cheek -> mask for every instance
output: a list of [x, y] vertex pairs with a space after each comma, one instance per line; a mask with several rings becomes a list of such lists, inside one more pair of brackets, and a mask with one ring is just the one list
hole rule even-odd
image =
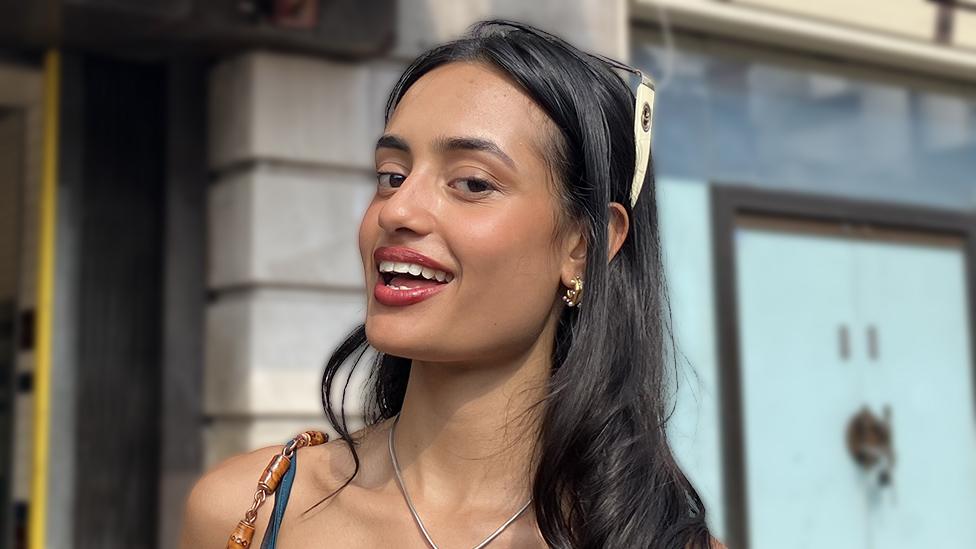
[[371, 255], [378, 237], [378, 233], [380, 229], [377, 218], [378, 207], [375, 203], [371, 203], [364, 214], [359, 229], [358, 238], [359, 248], [368, 284], [369, 273], [369, 269], [371, 262]]
[[461, 235], [459, 254], [465, 254], [460, 259], [465, 268], [463, 280], [464, 290], [474, 302], [468, 312], [484, 312], [498, 321], [514, 326], [526, 322], [535, 323], [548, 314], [559, 277], [559, 269], [555, 260], [547, 226], [536, 222], [539, 216], [531, 215], [517, 220], [511, 219], [467, 224]]

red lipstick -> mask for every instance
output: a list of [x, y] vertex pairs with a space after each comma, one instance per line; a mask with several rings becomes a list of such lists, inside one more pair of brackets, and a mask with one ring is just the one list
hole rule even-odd
[[382, 305], [397, 307], [411, 305], [422, 301], [440, 292], [450, 282], [436, 283], [420, 287], [405, 289], [400, 289], [386, 285], [383, 273], [378, 272], [379, 263], [383, 261], [410, 263], [447, 273], [453, 278], [453, 273], [448, 269], [438, 262], [416, 251], [407, 248], [397, 247], [382, 247], [374, 250], [374, 259], [378, 274], [374, 288], [374, 297]]

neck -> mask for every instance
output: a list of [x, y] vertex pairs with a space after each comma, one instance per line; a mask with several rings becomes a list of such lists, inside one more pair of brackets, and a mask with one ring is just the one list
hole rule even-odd
[[413, 361], [403, 405], [396, 429], [394, 445], [406, 486], [414, 498], [446, 506], [484, 505], [504, 509], [525, 502], [530, 496], [534, 449], [542, 406], [535, 406], [544, 398], [551, 366], [552, 334], [543, 333], [533, 346], [517, 356], [484, 364], [466, 364]]

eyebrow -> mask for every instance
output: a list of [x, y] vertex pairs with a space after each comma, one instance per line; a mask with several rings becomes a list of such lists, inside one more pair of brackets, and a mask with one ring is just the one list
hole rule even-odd
[[[442, 137], [435, 140], [435, 148], [441, 152], [469, 151], [485, 152], [497, 157], [511, 168], [516, 170], [516, 165], [513, 159], [501, 149], [501, 147], [491, 140], [475, 137]], [[410, 153], [410, 146], [403, 138], [392, 134], [384, 134], [377, 142], [376, 149], [387, 148]]]
[[398, 136], [390, 134], [385, 134], [378, 139], [376, 146], [377, 151], [378, 149], [387, 148], [402, 151], [408, 153], [410, 152], [410, 147], [404, 139]]

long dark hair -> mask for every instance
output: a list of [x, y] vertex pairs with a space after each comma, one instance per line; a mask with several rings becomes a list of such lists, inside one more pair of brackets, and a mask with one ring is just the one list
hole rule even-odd
[[[386, 109], [387, 122], [407, 89], [428, 71], [451, 62], [480, 62], [503, 72], [522, 88], [559, 128], [548, 158], [557, 183], [562, 216], [580, 223], [587, 242], [586, 291], [582, 307], [564, 308], [558, 322], [549, 384], [534, 454], [538, 460], [532, 488], [535, 515], [544, 540], [552, 547], [615, 548], [708, 548], [710, 544], [703, 502], [674, 459], [665, 431], [669, 410], [666, 369], [669, 339], [672, 347], [670, 311], [662, 265], [652, 165], [648, 169], [641, 196], [632, 210], [629, 198], [636, 156], [633, 129], [635, 95], [628, 84], [603, 60], [579, 50], [554, 36], [524, 24], [489, 20], [475, 25], [464, 38], [431, 49], [411, 63], [392, 90]], [[352, 451], [358, 474], [359, 459], [347, 425], [344, 404], [350, 378], [339, 373], [352, 356], [354, 369], [369, 347], [364, 325], [360, 325], [341, 343], [327, 363], [322, 390], [324, 407], [329, 420]], [[372, 364], [367, 425], [396, 416], [402, 407], [411, 365], [410, 359], [377, 352]], [[630, 229], [622, 248], [608, 265], [608, 203], [617, 202], [629, 209]], [[332, 388], [345, 378], [338, 413]]]

